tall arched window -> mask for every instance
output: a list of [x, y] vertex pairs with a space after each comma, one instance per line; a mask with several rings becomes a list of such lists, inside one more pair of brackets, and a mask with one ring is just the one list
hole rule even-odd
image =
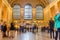
[[16, 20], [20, 19], [20, 5], [14, 5], [13, 10], [13, 19], [16, 19], [14, 20], [18, 19]]
[[31, 5], [25, 5], [25, 8], [24, 19], [32, 19], [32, 9]]
[[43, 19], [43, 7], [41, 6], [36, 6], [36, 19]]

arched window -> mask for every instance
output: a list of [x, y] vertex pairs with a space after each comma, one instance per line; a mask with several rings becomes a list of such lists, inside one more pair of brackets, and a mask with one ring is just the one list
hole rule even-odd
[[24, 19], [32, 19], [32, 9], [31, 5], [25, 5], [25, 8]]
[[43, 7], [41, 6], [36, 6], [36, 19], [43, 19]]
[[14, 5], [13, 10], [13, 19], [18, 19], [16, 20], [20, 19], [20, 5]]

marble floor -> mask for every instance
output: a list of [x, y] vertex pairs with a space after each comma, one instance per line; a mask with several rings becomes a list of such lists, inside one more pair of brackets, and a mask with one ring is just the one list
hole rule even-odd
[[15, 31], [14, 36], [14, 38], [6, 37], [7, 38], [2, 38], [2, 33], [0, 31], [0, 40], [53, 40], [55, 39], [50, 39], [49, 34], [44, 32], [40, 32], [36, 33], [28, 32], [28, 31], [24, 33], [22, 33]]

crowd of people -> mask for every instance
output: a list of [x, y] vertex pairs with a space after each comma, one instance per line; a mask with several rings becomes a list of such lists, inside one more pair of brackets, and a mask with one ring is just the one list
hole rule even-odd
[[20, 25], [20, 31], [22, 32], [27, 31], [34, 32], [35, 28], [36, 29], [38, 33], [38, 28], [36, 24], [32, 24], [26, 23], [27, 24], [22, 23], [24, 24]]
[[0, 22], [0, 29], [2, 33], [2, 37], [4, 38], [5, 37], [9, 37], [9, 35], [9, 30], [12, 35], [10, 35], [12, 38], [13, 36], [12, 37], [13, 33], [13, 29], [14, 31], [15, 29], [13, 21], [10, 25], [10, 27], [6, 22], [2, 22], [1, 24]]
[[[55, 38], [55, 40], [57, 40], [58, 38], [59, 37], [59, 39], [60, 40], [60, 13], [57, 13], [54, 18], [54, 21], [52, 18], [49, 20], [49, 24], [48, 25], [50, 26], [46, 27], [45, 26], [40, 29], [43, 31], [48, 30], [48, 31], [50, 34], [50, 38]], [[15, 23], [13, 22], [9, 23], [11, 24], [9, 25], [5, 22], [1, 22], [0, 25], [0, 30], [2, 31], [2, 35], [4, 35], [1, 37], [10, 37], [14, 38], [14, 37], [13, 34], [14, 36], [14, 31], [17, 30], [15, 27]], [[34, 33], [35, 29], [38, 33], [38, 29], [39, 29], [37, 25], [35, 24], [37, 23], [27, 23], [23, 22], [20, 26], [19, 24], [19, 29], [18, 29], [20, 32], [24, 32], [29, 31]], [[11, 34], [12, 35], [9, 35], [9, 31]], [[54, 33], [55, 31], [55, 35]], [[57, 35], [59, 34], [59, 36]], [[7, 33], [7, 34], [6, 35], [6, 33]]]
[[[18, 30], [15, 26], [15, 24], [16, 23], [12, 22], [9, 24], [8, 24], [5, 22], [1, 22], [0, 25], [0, 30], [2, 31], [2, 35], [3, 39], [5, 37], [10, 37], [14, 38], [14, 32], [19, 30], [19, 31], [23, 33], [24, 32], [29, 31], [34, 33], [34, 31], [35, 29], [37, 33], [38, 32], [38, 28], [37, 25], [32, 23], [33, 24], [28, 23], [24, 23], [24, 22], [20, 25], [19, 26]], [[10, 36], [9, 34], [10, 32]]]

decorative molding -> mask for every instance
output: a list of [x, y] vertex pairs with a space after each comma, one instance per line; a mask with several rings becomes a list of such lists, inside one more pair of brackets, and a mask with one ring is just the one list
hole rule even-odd
[[[21, 6], [24, 4], [25, 5], [26, 3], [31, 3], [31, 5], [33, 5], [32, 3], [36, 3], [36, 4], [34, 4], [36, 6], [36, 4], [41, 4], [43, 7], [46, 7], [49, 4], [49, 1], [48, 0], [7, 0], [10, 4], [13, 7], [14, 4], [21, 4]], [[34, 2], [35, 1], [35, 2]], [[37, 3], [36, 2], [37, 2]]]

